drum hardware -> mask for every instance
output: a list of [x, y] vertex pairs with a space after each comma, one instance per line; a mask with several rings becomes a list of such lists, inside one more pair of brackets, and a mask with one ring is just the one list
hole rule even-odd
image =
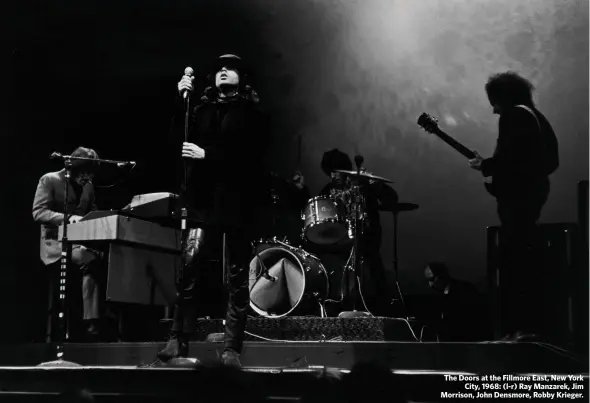
[[264, 264], [264, 263], [260, 257], [258, 250], [255, 246], [254, 243], [251, 243], [252, 248], [262, 268], [261, 273], [260, 271], [260, 276], [265, 278], [265, 279], [274, 283], [278, 280], [276, 277], [270, 275], [268, 270]]
[[[352, 311], [344, 311], [339, 314], [339, 317], [359, 317], [371, 315], [366, 306], [363, 307], [368, 311], [357, 311], [357, 293], [360, 293], [360, 280], [362, 276], [363, 263], [361, 246], [365, 219], [366, 201], [361, 192], [361, 185], [367, 174], [375, 178], [385, 179], [365, 173], [362, 165], [364, 160], [362, 156], [358, 155], [354, 157], [357, 167], [357, 171], [337, 171], [351, 176], [352, 181], [351, 192], [352, 198], [353, 230], [352, 230], [354, 242], [352, 253], [352, 265], [346, 265], [343, 272], [346, 294], [346, 298], [352, 299]], [[349, 271], [354, 274], [353, 283], [351, 288]]]
[[320, 258], [317, 256], [300, 248], [297, 248], [290, 245], [286, 243], [279, 241], [275, 242], [289, 249], [296, 251], [306, 258], [311, 258], [319, 262], [320, 262]]

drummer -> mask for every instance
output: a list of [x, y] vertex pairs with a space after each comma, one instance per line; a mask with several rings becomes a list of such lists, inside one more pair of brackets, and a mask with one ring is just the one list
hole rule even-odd
[[[388, 290], [385, 270], [380, 252], [380, 248], [382, 240], [382, 230], [379, 211], [379, 206], [394, 206], [398, 201], [398, 196], [394, 189], [379, 181], [369, 181], [368, 185], [364, 187], [364, 193], [366, 200], [366, 218], [363, 235], [364, 239], [364, 254], [363, 259], [365, 263], [364, 282], [362, 289], [364, 299], [373, 314], [382, 315], [387, 315], [390, 307], [391, 294]], [[333, 149], [324, 153], [321, 163], [321, 168], [326, 175], [330, 176], [331, 180], [320, 192], [320, 196], [331, 196], [342, 201], [345, 205], [350, 206], [350, 198], [349, 193], [351, 177], [343, 173], [334, 171], [339, 170], [353, 171], [353, 165], [349, 155], [337, 149]], [[351, 241], [347, 249], [338, 251], [332, 250], [331, 253], [336, 253], [346, 260], [349, 255]]]

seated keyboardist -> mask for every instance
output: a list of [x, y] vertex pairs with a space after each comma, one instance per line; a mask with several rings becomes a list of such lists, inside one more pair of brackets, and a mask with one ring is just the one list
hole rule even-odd
[[[64, 221], [63, 211], [64, 207], [65, 168], [59, 171], [47, 173], [40, 178], [34, 198], [32, 212], [34, 221], [41, 225], [40, 258], [45, 265], [50, 265], [60, 260], [62, 247], [61, 242], [58, 238], [58, 228]], [[100, 327], [99, 290], [99, 284], [97, 272], [100, 268], [100, 252], [93, 250], [81, 245], [73, 244], [70, 263], [80, 268], [82, 272], [82, 287], [83, 317], [87, 334], [92, 337], [98, 336]], [[88, 161], [74, 160], [72, 164], [68, 194], [68, 205], [69, 223], [74, 223], [78, 221], [89, 212], [96, 209], [94, 187], [92, 182], [96, 164]], [[80, 146], [71, 155], [75, 157], [98, 159], [98, 155], [94, 150]]]

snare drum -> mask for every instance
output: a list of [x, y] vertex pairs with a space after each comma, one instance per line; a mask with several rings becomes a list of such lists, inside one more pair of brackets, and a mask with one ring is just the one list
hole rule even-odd
[[[261, 316], [279, 318], [292, 314], [305, 315], [320, 311], [320, 307], [328, 294], [328, 276], [326, 270], [317, 257], [302, 250], [281, 242], [271, 242], [254, 246], [257, 252], [250, 264], [249, 271], [249, 283], [250, 305], [253, 310]], [[262, 275], [262, 265], [275, 280], [269, 280]]]
[[304, 227], [303, 234], [308, 241], [319, 245], [329, 245], [338, 243], [348, 236], [348, 228], [346, 218], [346, 210], [342, 202], [329, 196], [318, 196], [309, 200], [303, 212]]

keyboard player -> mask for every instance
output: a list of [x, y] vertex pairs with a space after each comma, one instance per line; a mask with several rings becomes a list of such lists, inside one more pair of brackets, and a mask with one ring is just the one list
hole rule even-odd
[[[41, 225], [40, 258], [45, 265], [50, 265], [60, 260], [62, 247], [61, 242], [58, 238], [58, 229], [64, 220], [63, 210], [64, 202], [65, 168], [57, 172], [51, 172], [44, 175], [39, 180], [33, 203], [32, 213], [34, 221]], [[81, 269], [82, 277], [83, 318], [87, 335], [95, 339], [99, 334], [101, 316], [99, 306], [100, 299], [98, 271], [101, 263], [101, 253], [81, 245], [73, 244], [70, 263]], [[72, 214], [68, 221], [71, 224], [77, 222], [90, 211], [96, 210], [94, 186], [92, 182], [96, 164], [88, 161], [74, 160], [72, 164], [67, 208], [68, 214]], [[71, 155], [75, 157], [98, 159], [98, 155], [92, 148], [78, 147]]]

